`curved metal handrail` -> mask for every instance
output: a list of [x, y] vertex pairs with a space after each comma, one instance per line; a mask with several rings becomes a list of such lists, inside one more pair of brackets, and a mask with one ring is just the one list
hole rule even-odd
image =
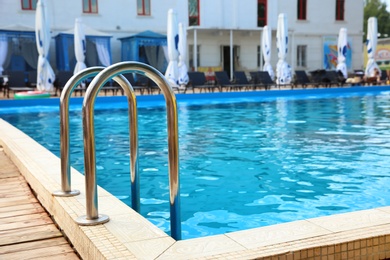
[[84, 144], [85, 171], [86, 183], [87, 187], [86, 192], [86, 202], [87, 212], [86, 216], [79, 217], [77, 222], [81, 224], [86, 221], [90, 224], [97, 224], [99, 218], [97, 200], [96, 168], [95, 153], [94, 124], [94, 104], [97, 94], [104, 83], [114, 76], [125, 73], [130, 73], [134, 72], [145, 75], [156, 83], [162, 91], [165, 98], [167, 109], [168, 141], [168, 149], [170, 200], [170, 204], [171, 236], [177, 240], [181, 239], [180, 203], [179, 182], [178, 140], [178, 115], [176, 98], [169, 84], [161, 73], [149, 65], [137, 62], [121, 62], [108, 67], [101, 72], [94, 78], [86, 92], [83, 104], [83, 122]]
[[80, 190], [72, 190], [71, 187], [70, 155], [70, 151], [69, 132], [69, 107], [70, 99], [71, 95], [76, 87], [84, 80], [90, 77], [96, 76], [105, 67], [92, 67], [84, 70], [74, 75], [68, 80], [63, 89], [61, 93], [60, 100], [60, 147], [61, 169], [61, 190], [55, 191], [53, 193], [54, 196], [64, 197], [75, 196], [80, 194]]
[[[94, 77], [105, 68], [103, 67], [90, 67], [76, 74], [69, 79], [61, 93], [60, 102], [60, 145], [61, 167], [61, 190], [53, 192], [53, 196], [60, 196], [64, 197], [73, 196], [80, 194], [80, 191], [71, 189], [70, 159], [69, 138], [69, 104], [71, 95], [74, 89], [84, 80], [90, 77]], [[134, 151], [131, 151], [131, 159], [130, 168], [132, 183], [132, 198], [134, 198], [132, 202], [132, 208], [138, 212], [140, 210], [138, 166], [138, 132], [136, 96], [130, 84], [124, 76], [115, 76], [114, 79], [124, 90], [125, 88], [128, 99], [129, 107], [129, 124], [132, 125], [134, 130], [130, 132], [131, 147], [132, 145]]]

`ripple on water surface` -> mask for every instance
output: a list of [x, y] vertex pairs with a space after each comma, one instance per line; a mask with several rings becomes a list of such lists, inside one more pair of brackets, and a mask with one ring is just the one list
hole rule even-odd
[[[370, 95], [334, 98], [312, 99], [285, 99], [248, 103], [198, 105], [194, 106], [179, 105], [179, 139], [181, 210], [183, 237], [188, 238], [217, 234], [319, 216], [389, 205], [390, 195], [387, 187], [390, 180], [390, 138], [389, 95]], [[166, 111], [161, 108], [139, 108], [139, 164], [141, 199], [141, 214], [169, 234], [170, 202], [168, 176], [168, 156], [166, 122]], [[98, 184], [126, 203], [131, 205], [129, 141], [127, 110], [97, 110], [95, 124]], [[59, 119], [58, 112], [45, 111], [40, 113], [1, 114], [3, 118], [22, 130], [59, 156]], [[84, 169], [81, 113], [73, 110], [70, 115], [71, 123], [71, 165], [83, 173]]]

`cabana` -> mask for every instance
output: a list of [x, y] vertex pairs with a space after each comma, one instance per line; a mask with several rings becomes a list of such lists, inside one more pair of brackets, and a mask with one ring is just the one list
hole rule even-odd
[[149, 64], [157, 69], [164, 74], [167, 66], [167, 39], [166, 35], [165, 35], [150, 31], [145, 31], [128, 37], [118, 38], [121, 42], [121, 61], [137, 61]]
[[37, 69], [38, 52], [36, 47], [35, 30], [34, 28], [20, 25], [13, 25], [1, 28], [0, 29], [0, 76], [3, 70], [8, 71], [33, 71]]
[[[112, 36], [96, 30], [91, 28], [84, 24], [84, 31], [86, 38], [86, 58], [85, 62], [87, 67], [96, 66], [107, 66], [111, 65], [112, 61], [111, 44], [111, 38]], [[57, 71], [73, 71], [75, 66], [76, 62], [74, 47], [74, 27], [73, 29], [63, 32], [59, 33], [55, 38], [56, 48], [56, 53]]]

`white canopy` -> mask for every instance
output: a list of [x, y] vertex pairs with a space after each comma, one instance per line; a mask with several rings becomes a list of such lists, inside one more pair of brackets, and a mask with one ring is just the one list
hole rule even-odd
[[186, 64], [186, 55], [187, 35], [185, 27], [182, 23], [179, 23], [179, 42], [178, 42], [179, 60], [178, 67], [179, 71], [178, 84], [181, 85], [185, 85], [189, 82], [188, 71]]
[[53, 70], [47, 58], [49, 51], [51, 38], [50, 31], [50, 26], [49, 17], [47, 12], [47, 8], [45, 0], [38, 0], [37, 4], [35, 25], [37, 49], [39, 54], [38, 60], [37, 71], [37, 86], [38, 90], [45, 91], [53, 91], [53, 84], [55, 79], [55, 75]]
[[167, 69], [165, 73], [165, 76], [170, 83], [172, 87], [177, 87], [178, 77], [178, 42], [179, 38], [178, 34], [177, 13], [172, 9], [168, 10], [167, 31], [167, 45], [169, 61]]
[[262, 50], [264, 61], [263, 71], [267, 71], [269, 74], [272, 80], [274, 80], [275, 76], [271, 63], [271, 50], [272, 42], [271, 31], [267, 25], [263, 27], [263, 30], [261, 42]]
[[77, 61], [76, 65], [74, 69], [74, 74], [76, 74], [86, 68], [85, 60], [86, 50], [86, 42], [83, 25], [81, 18], [76, 18], [75, 23], [74, 32], [74, 44], [75, 56]]
[[278, 17], [277, 32], [277, 44], [279, 61], [278, 61], [276, 69], [277, 79], [277, 84], [290, 84], [292, 80], [291, 69], [291, 68], [285, 60], [287, 55], [288, 49], [288, 26], [287, 17], [284, 13], [280, 13]]
[[368, 77], [372, 77], [376, 76], [375, 73], [376, 68], [380, 74], [380, 70], [375, 60], [375, 54], [377, 46], [377, 18], [375, 17], [371, 17], [368, 19], [367, 38], [367, 48], [368, 60], [365, 71], [365, 75]]
[[347, 29], [345, 28], [340, 28], [338, 39], [338, 59], [337, 70], [341, 71], [345, 79], [349, 78], [348, 77], [346, 62], [347, 46], [348, 42], [347, 41]]

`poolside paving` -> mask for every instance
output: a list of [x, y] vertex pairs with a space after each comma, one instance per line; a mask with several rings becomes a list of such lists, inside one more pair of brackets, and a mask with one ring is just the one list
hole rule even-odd
[[72, 247], [57, 227], [53, 222], [49, 215], [41, 205], [35, 196], [24, 178], [14, 164], [5, 154], [2, 148], [0, 148], [0, 259], [27, 259], [33, 256], [48, 259], [80, 259], [77, 255]]

